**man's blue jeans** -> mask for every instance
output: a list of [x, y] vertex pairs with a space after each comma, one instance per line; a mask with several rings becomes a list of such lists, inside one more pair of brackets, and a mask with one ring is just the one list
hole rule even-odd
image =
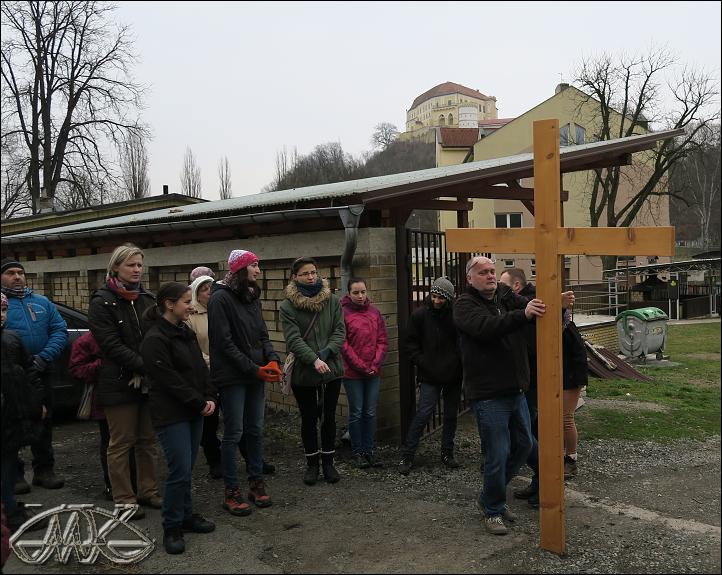
[[379, 396], [380, 382], [380, 377], [376, 377], [368, 379], [344, 379], [344, 386], [346, 391], [349, 412], [348, 419], [348, 427], [353, 454], [372, 453], [374, 445], [376, 408]]
[[265, 391], [264, 382], [230, 386], [219, 389], [220, 402], [223, 413], [224, 423], [224, 432], [221, 444], [221, 455], [224, 480], [226, 488], [235, 488], [239, 486], [237, 463], [238, 443], [244, 435], [248, 454], [247, 468], [249, 481], [262, 479], [263, 444], [262, 440], [265, 400]]
[[156, 432], [164, 453], [168, 469], [162, 506], [163, 524], [164, 529], [180, 527], [185, 519], [190, 519], [192, 515], [191, 490], [192, 471], [197, 455], [203, 428], [203, 417], [199, 416], [192, 420], [169, 425], [159, 428]]
[[457, 426], [458, 409], [461, 392], [461, 381], [460, 383], [443, 386], [426, 383], [421, 383], [417, 411], [409, 427], [406, 439], [401, 449], [402, 456], [413, 458], [417, 450], [423, 430], [432, 414], [441, 395], [443, 392], [443, 424], [441, 446], [442, 451], [450, 451], [454, 449], [454, 442]]
[[486, 454], [485, 461], [483, 488], [480, 493], [479, 498], [485, 513], [489, 517], [503, 514], [506, 501], [506, 486], [516, 474], [529, 455], [533, 444], [533, 439], [530, 429], [529, 411], [524, 394], [520, 392], [516, 394], [488, 400], [477, 400], [472, 402], [472, 407], [476, 416]]

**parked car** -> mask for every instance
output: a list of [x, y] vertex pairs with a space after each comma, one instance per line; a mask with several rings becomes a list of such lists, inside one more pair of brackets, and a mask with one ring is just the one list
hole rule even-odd
[[72, 344], [76, 339], [89, 330], [88, 317], [85, 313], [57, 302], [53, 302], [66, 323], [68, 330], [68, 341], [61, 355], [55, 363], [50, 373], [50, 380], [53, 391], [54, 409], [58, 412], [76, 412], [83, 390], [83, 385], [73, 378], [68, 371], [68, 366]]

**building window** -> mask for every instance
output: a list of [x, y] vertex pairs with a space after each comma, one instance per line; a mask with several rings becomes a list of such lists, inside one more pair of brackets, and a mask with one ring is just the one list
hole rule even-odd
[[531, 268], [530, 273], [530, 277], [531, 279], [535, 279], [536, 277], [536, 272], [535, 268]]
[[505, 259], [504, 262], [504, 267], [507, 268], [513, 268], [514, 266], [514, 260], [512, 259]]
[[496, 213], [495, 216], [496, 228], [518, 228], [522, 227], [522, 213]]
[[569, 142], [570, 124], [566, 124], [560, 127], [560, 146], [568, 146]]
[[483, 113], [484, 112], [483, 107], [480, 103], [479, 105], [479, 111]]
[[585, 143], [586, 137], [586, 129], [581, 126], [575, 123], [575, 144], [580, 145]]
[[448, 125], [452, 125], [453, 123], [453, 115], [451, 114], [449, 114], [447, 121]]
[[442, 126], [445, 124], [445, 118], [443, 114], [439, 116], [438, 124]]
[[447, 102], [449, 106], [452, 105], [452, 100], [450, 99], [448, 100], [447, 101]]

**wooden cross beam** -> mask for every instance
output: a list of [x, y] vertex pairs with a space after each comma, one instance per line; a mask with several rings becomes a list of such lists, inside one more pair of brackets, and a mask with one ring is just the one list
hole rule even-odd
[[562, 555], [565, 551], [565, 520], [563, 466], [563, 410], [560, 293], [562, 289], [561, 266], [564, 255], [649, 255], [670, 256], [674, 254], [674, 227], [636, 228], [561, 228], [559, 130], [559, 120], [534, 121], [534, 187], [535, 227], [510, 229], [447, 229], [447, 250], [462, 253], [482, 252], [535, 254], [537, 282], [536, 293], [546, 304], [546, 314], [537, 320], [539, 437], [540, 507], [540, 547]]

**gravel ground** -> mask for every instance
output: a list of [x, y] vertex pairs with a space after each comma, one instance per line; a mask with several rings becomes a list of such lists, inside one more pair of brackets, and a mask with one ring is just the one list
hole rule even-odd
[[[720, 438], [669, 443], [580, 440], [579, 477], [566, 483], [566, 554], [561, 556], [539, 549], [538, 513], [523, 502], [509, 500], [519, 518], [505, 538], [486, 534], [474, 504], [480, 485], [478, 434], [470, 413], [461, 418], [457, 441], [461, 469], [448, 470], [439, 466], [439, 435], [433, 435], [422, 442], [413, 471], [407, 478], [396, 473], [397, 447], [380, 445], [376, 453], [388, 464], [384, 469], [356, 470], [350, 466], [348, 446], [340, 446], [338, 456], [342, 482], [308, 487], [301, 483], [302, 465], [298, 416], [280, 413], [267, 415], [267, 459], [277, 465], [277, 473], [267, 481], [275, 504], [269, 509], [257, 510], [248, 518], [234, 518], [220, 509], [221, 482], [208, 479], [202, 455], [194, 473], [194, 507], [216, 522], [217, 528], [212, 535], [186, 536], [188, 550], [184, 556], [168, 556], [159, 548], [139, 566], [121, 569], [126, 572], [382, 573], [477, 573], [720, 573]], [[108, 504], [99, 498], [102, 480], [95, 461], [97, 436], [94, 424], [73, 421], [56, 428], [58, 469], [69, 479], [67, 488], [53, 492], [35, 488], [27, 500], [46, 504], [93, 502], [107, 508]], [[5, 566], [6, 573], [101, 572], [116, 568], [109, 565], [81, 566], [72, 561], [64, 567], [50, 562], [41, 567], [24, 565], [14, 558]], [[160, 543], [162, 537], [159, 511], [150, 510], [140, 524]], [[526, 468], [511, 486], [521, 487], [529, 480]]]

